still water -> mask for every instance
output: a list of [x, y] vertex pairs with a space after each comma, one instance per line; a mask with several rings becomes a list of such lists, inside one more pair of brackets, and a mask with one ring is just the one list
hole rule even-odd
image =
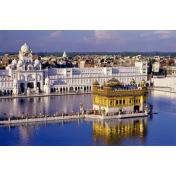
[[[111, 120], [103, 122], [95, 122], [82, 120], [71, 122], [62, 122], [46, 124], [40, 124], [11, 127], [0, 127], [0, 145], [4, 145], [6, 146], [10, 145], [14, 146], [19, 145], [42, 146], [70, 146], [74, 145], [78, 146], [97, 145], [122, 145], [126, 146], [149, 145], [163, 145], [165, 146], [176, 145], [176, 94], [165, 93], [157, 91], [153, 91], [149, 96], [149, 100], [153, 105], [154, 109], [153, 111], [159, 113], [152, 116], [153, 117], [144, 118]], [[0, 106], [1, 118], [5, 112], [6, 113], [14, 114], [18, 115], [24, 112], [30, 114], [37, 114], [46, 112], [50, 114], [58, 112], [69, 112], [78, 111], [80, 102], [83, 102], [85, 109], [92, 108], [92, 95], [69, 95], [67, 96], [61, 96], [23, 99], [3, 100], [0, 101]]]

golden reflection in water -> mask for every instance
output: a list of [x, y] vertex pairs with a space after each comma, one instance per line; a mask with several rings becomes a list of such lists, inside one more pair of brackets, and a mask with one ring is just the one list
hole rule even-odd
[[138, 140], [142, 143], [144, 143], [144, 140], [147, 133], [147, 118], [136, 118], [134, 119], [114, 119], [101, 121], [97, 121], [93, 122], [93, 135], [94, 143], [97, 144], [100, 142], [102, 142], [106, 145], [118, 145], [122, 143], [125, 139], [140, 139]]
[[29, 139], [32, 134], [33, 130], [33, 126], [27, 125], [23, 125], [25, 126], [20, 126], [19, 129], [20, 139], [22, 143], [23, 144], [27, 144]]

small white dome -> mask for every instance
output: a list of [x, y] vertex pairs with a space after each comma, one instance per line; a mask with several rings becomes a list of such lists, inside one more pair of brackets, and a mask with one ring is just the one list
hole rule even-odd
[[30, 51], [30, 50], [29, 46], [25, 43], [21, 46], [21, 51], [24, 53], [29, 53]]
[[17, 65], [17, 60], [15, 59], [14, 58], [11, 64], [14, 66]]

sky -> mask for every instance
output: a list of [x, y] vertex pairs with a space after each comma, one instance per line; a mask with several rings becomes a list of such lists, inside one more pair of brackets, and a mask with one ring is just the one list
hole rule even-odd
[[121, 52], [125, 51], [134, 52], [148, 52], [153, 51], [172, 52], [176, 52], [176, 30], [49, 30], [22, 30], [24, 31], [16, 30], [0, 30], [0, 52], [18, 52], [22, 44], [26, 42], [31, 48], [33, 52], [64, 52], [62, 51], [71, 52]]

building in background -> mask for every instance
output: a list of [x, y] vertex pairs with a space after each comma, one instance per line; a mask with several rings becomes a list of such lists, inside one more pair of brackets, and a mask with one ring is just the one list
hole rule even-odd
[[[91, 92], [93, 82], [97, 81], [101, 85], [113, 78], [117, 79], [124, 84], [129, 84], [132, 79], [136, 80], [136, 84], [140, 84], [142, 80], [147, 81], [147, 62], [143, 61], [139, 61], [135, 63], [135, 66], [127, 67], [89, 67], [85, 67], [84, 62], [80, 68], [53, 68], [51, 67], [43, 69], [41, 62], [37, 57], [34, 61], [32, 51], [26, 43], [21, 46], [18, 56], [18, 60], [14, 58], [11, 63], [7, 66], [5, 70], [0, 70], [0, 95], [6, 95], [10, 94], [17, 95], [22, 94], [26, 95], [34, 94], [45, 93], [49, 94], [53, 92], [56, 92], [60, 94], [73, 93], [78, 93]], [[67, 58], [67, 55], [64, 51], [63, 58]]]
[[143, 60], [139, 61], [136, 61], [135, 63], [135, 67], [139, 68], [140, 73], [146, 75], [147, 75], [148, 65], [147, 66], [147, 61], [141, 61]]
[[152, 71], [155, 75], [155, 73], [158, 74], [160, 70], [160, 62], [154, 62], [152, 65]]

